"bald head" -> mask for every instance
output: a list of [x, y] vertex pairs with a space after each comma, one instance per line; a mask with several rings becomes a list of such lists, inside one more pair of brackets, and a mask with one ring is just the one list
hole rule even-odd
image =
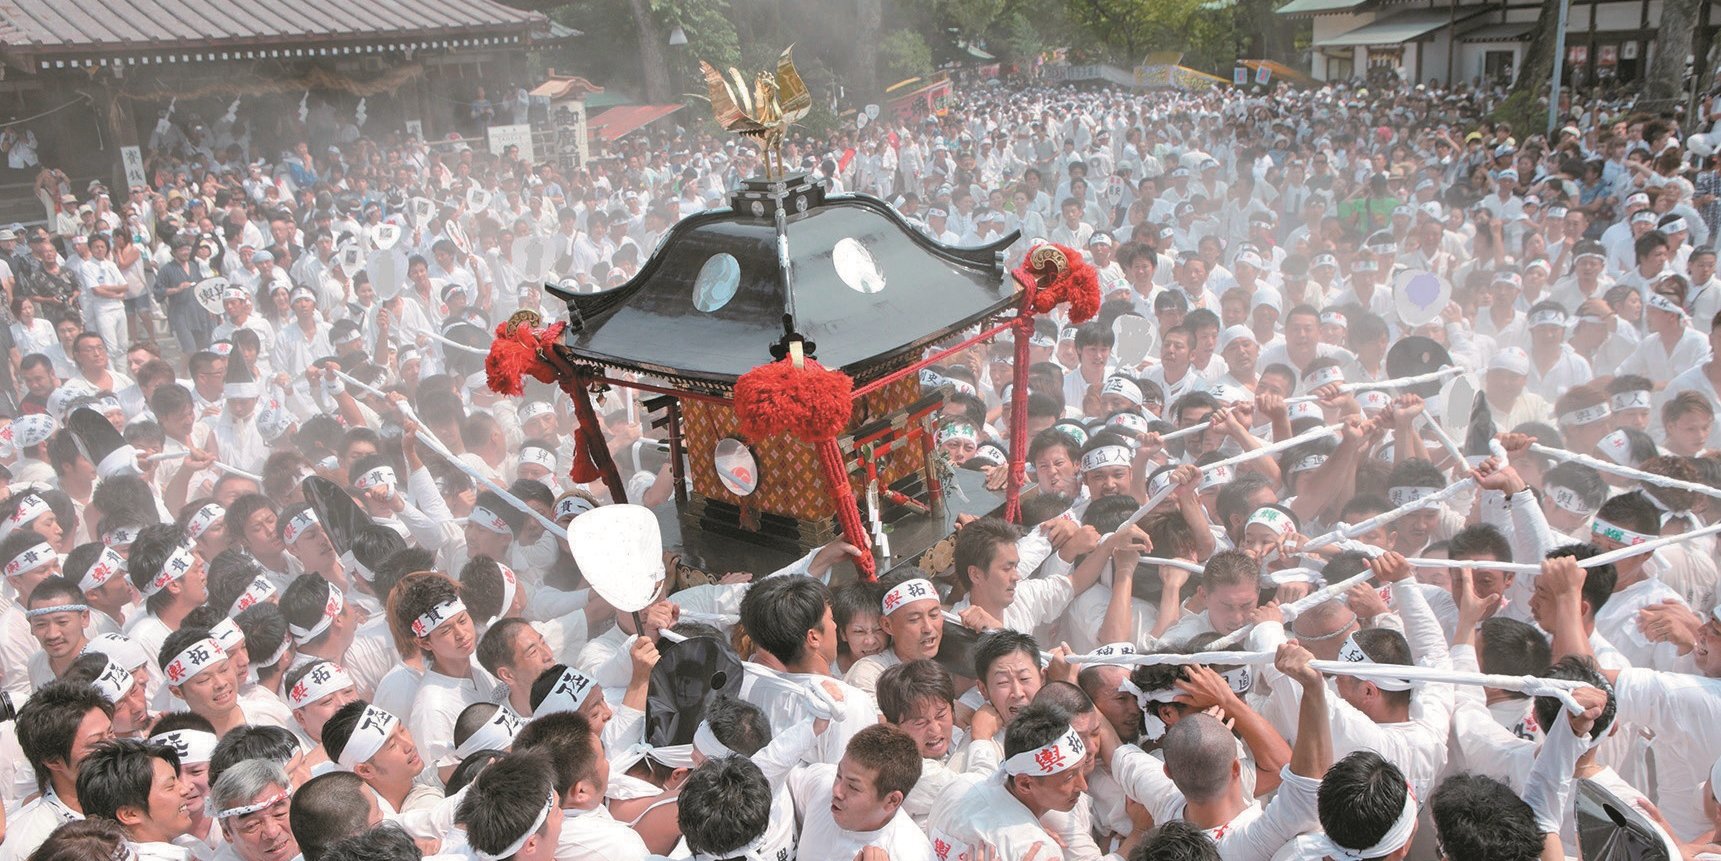
[[1342, 599], [1323, 602], [1301, 613], [1292, 622], [1292, 634], [1318, 658], [1328, 660], [1335, 658], [1344, 641], [1344, 633], [1354, 628], [1357, 622], [1357, 616]]
[[1218, 720], [1201, 712], [1184, 717], [1167, 730], [1162, 744], [1166, 773], [1189, 801], [1206, 801], [1219, 797], [1228, 789], [1237, 775], [1238, 767], [1236, 744], [1231, 732]]

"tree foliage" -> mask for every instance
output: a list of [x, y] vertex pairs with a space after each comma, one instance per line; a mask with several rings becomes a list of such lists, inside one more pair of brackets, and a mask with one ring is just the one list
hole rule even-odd
[[911, 30], [901, 29], [889, 32], [878, 45], [879, 64], [884, 75], [883, 80], [893, 81], [930, 74], [933, 70], [931, 49], [921, 35]]

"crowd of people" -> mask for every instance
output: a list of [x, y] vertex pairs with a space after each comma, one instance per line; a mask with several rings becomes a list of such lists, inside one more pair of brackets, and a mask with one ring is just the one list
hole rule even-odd
[[[506, 398], [486, 387], [481, 336], [523, 308], [562, 317], [543, 280], [588, 293], [626, 283], [677, 219], [714, 207], [762, 165], [754, 145], [685, 128], [628, 138], [577, 171], [396, 135], [264, 152], [204, 133], [161, 135], [143, 186], [122, 196], [48, 172], [63, 209], [50, 224], [0, 228], [0, 341], [0, 690], [0, 861], [512, 859], [898, 861], [1580, 858], [1578, 796], [1604, 792], [1680, 856], [1709, 857], [1721, 817], [1721, 573], [1715, 558], [1721, 472], [1716, 324], [1721, 321], [1721, 173], [1710, 137], [1622, 104], [1574, 103], [1552, 137], [1487, 120], [1481, 92], [1335, 87], [1136, 92], [991, 86], [959, 93], [948, 107], [788, 140], [785, 161], [837, 190], [877, 195], [937, 242], [980, 246], [1021, 231], [1007, 262], [1048, 241], [1093, 265], [1103, 300], [1093, 320], [1037, 319], [1024, 372], [1010, 336], [943, 357], [921, 381], [946, 395], [933, 427], [943, 458], [1001, 488], [1013, 459], [1028, 466], [1021, 521], [963, 516], [953, 538], [873, 583], [855, 577], [856, 546], [834, 542], [775, 572], [709, 573], [670, 554], [663, 591], [640, 613], [620, 612], [589, 586], [554, 528], [615, 502], [668, 505], [678, 475], [625, 393], [607, 395], [598, 414], [628, 497], [571, 479], [575, 410], [547, 386]], [[743, 683], [676, 717], [697, 726], [688, 745], [648, 744], [667, 721], [652, 673], [670, 644], [703, 637], [746, 663]], [[1393, 348], [1410, 348], [1433, 381], [1408, 385]], [[1010, 451], [1011, 411], [1026, 409], [1026, 451]], [[361, 513], [337, 523], [324, 486]]]

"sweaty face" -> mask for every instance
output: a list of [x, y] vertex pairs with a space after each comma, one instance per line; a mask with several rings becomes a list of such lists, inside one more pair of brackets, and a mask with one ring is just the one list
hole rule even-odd
[[841, 634], [851, 656], [856, 659], [879, 653], [885, 648], [887, 635], [877, 614], [856, 614], [843, 628]]
[[1256, 605], [1258, 596], [1255, 586], [1249, 582], [1216, 587], [1207, 593], [1207, 608], [1210, 622], [1215, 630], [1222, 634], [1232, 633], [1247, 623]]
[[869, 831], [878, 829], [894, 812], [894, 807], [880, 793], [877, 786], [878, 771], [860, 764], [845, 755], [838, 764], [832, 788], [831, 814], [839, 827], [853, 831]]
[[1006, 722], [1014, 718], [1021, 709], [1030, 703], [1043, 684], [1043, 676], [1037, 656], [1030, 656], [1023, 652], [1013, 652], [995, 660], [986, 672], [986, 678], [979, 680], [982, 693], [986, 699]]
[[950, 703], [937, 699], [924, 699], [917, 702], [903, 715], [898, 727], [915, 740], [922, 758], [941, 759], [950, 751], [954, 722], [954, 712]]

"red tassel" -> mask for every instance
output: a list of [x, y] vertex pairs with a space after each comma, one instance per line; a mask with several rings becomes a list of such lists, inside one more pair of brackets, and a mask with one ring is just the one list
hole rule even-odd
[[836, 513], [846, 541], [863, 551], [853, 562], [864, 579], [869, 582], [876, 581], [876, 563], [873, 557], [868, 535], [861, 518], [842, 452], [833, 437], [816, 443], [815, 448], [830, 496], [836, 504]]
[[524, 377], [529, 376], [545, 383], [555, 383], [559, 377], [555, 368], [543, 356], [559, 340], [566, 323], [557, 322], [541, 331], [535, 331], [524, 325], [499, 324], [485, 362], [487, 386], [494, 392], [507, 396], [518, 396], [522, 394]]
[[586, 434], [582, 428], [575, 433], [575, 443], [569, 476], [574, 482], [580, 484], [587, 484], [599, 480], [602, 476], [602, 472], [592, 458]]

